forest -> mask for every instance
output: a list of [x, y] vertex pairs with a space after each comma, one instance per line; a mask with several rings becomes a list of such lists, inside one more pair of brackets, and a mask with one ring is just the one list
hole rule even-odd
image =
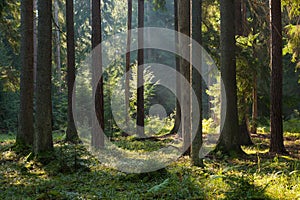
[[0, 199], [205, 199], [300, 199], [300, 0], [126, 0], [0, 0]]

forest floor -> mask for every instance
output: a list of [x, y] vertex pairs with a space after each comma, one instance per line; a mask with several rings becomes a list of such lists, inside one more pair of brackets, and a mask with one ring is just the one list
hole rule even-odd
[[[62, 142], [62, 136], [55, 136], [55, 158], [48, 160], [47, 165], [33, 159], [29, 151], [20, 152], [14, 145], [14, 135], [0, 135], [0, 199], [289, 199], [293, 200], [300, 199], [300, 133], [285, 133], [285, 144], [291, 155], [286, 156], [276, 156], [268, 154], [269, 133], [261, 132], [252, 136], [255, 145], [251, 147], [242, 147], [249, 157], [241, 159], [228, 157], [220, 155], [213, 158], [211, 157], [204, 160], [205, 168], [191, 167], [189, 157], [182, 157], [164, 169], [155, 172], [139, 174], [128, 174], [105, 167], [82, 147]], [[135, 141], [135, 146], [145, 147], [150, 146], [144, 141]]]

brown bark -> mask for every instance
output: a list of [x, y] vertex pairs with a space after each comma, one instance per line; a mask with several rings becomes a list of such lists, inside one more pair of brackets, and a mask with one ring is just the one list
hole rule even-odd
[[33, 67], [34, 57], [33, 24], [33, 0], [21, 0], [21, 32], [22, 30], [21, 39], [21, 50], [20, 48], [21, 56], [21, 67], [20, 90], [20, 106], [19, 125], [19, 129], [17, 134], [16, 143], [23, 145], [29, 146], [33, 145], [34, 128], [33, 121], [33, 104], [34, 80]]
[[282, 108], [282, 85], [283, 81], [282, 78], [283, 74], [282, 53], [282, 28], [281, 5], [281, 0], [270, 0], [270, 18], [271, 40], [271, 51], [270, 55], [271, 61], [270, 65], [272, 70], [271, 75], [271, 114], [270, 118], [271, 124], [271, 135], [270, 152], [277, 153], [287, 153], [287, 152], [284, 146], [283, 131]]
[[[175, 119], [175, 123], [173, 128], [171, 131], [171, 133], [177, 133], [181, 134], [180, 130], [179, 129], [181, 122], [181, 110], [180, 103], [178, 99], [181, 95], [180, 84], [180, 76], [176, 75], [176, 97], [177, 95], [176, 102], [176, 108]], [[174, 0], [174, 28], [177, 34], [178, 30], [178, 0]], [[177, 73], [180, 73], [180, 60], [178, 56], [176, 55], [175, 59], [176, 69]], [[176, 33], [175, 38], [175, 44], [178, 44], [179, 40], [178, 41], [178, 36]], [[180, 135], [181, 137], [183, 136], [181, 135]]]
[[221, 109], [223, 112], [226, 108], [226, 116], [221, 115], [221, 121], [225, 119], [223, 130], [221, 130], [221, 134], [216, 149], [221, 151], [224, 153], [229, 153], [233, 152], [237, 153], [241, 153], [243, 152], [239, 144], [238, 138], [239, 138], [238, 114], [237, 101], [236, 69], [236, 61], [235, 52], [236, 48], [235, 41], [235, 23], [231, 23], [235, 20], [235, 13], [234, 9], [235, 1], [233, 0], [222, 0], [220, 4], [221, 14], [221, 76], [225, 87], [225, 91], [222, 91], [222, 96], [226, 95], [226, 103], [222, 101]]
[[51, 86], [51, 76], [52, 54], [52, 1], [48, 0], [38, 0], [38, 34], [37, 67], [37, 74], [36, 97], [36, 128], [34, 146], [35, 146], [34, 151], [36, 155], [40, 154], [44, 152], [53, 150], [52, 131], [52, 115]]
[[[181, 84], [181, 113], [182, 133], [184, 145], [183, 149], [187, 149], [185, 153], [186, 154], [190, 155], [191, 137], [191, 108], [190, 85]], [[179, 32], [188, 36], [190, 36], [190, 1], [184, 0], [178, 0], [178, 24]], [[180, 58], [180, 71], [184, 78], [191, 84], [191, 67], [190, 63], [182, 58]], [[189, 58], [190, 56], [190, 39], [184, 38], [179, 35], [179, 46], [181, 55], [184, 55], [184, 57]]]
[[258, 104], [257, 87], [257, 78], [256, 73], [254, 73], [253, 84], [252, 98], [253, 102], [252, 103], [252, 115], [251, 132], [253, 134], [257, 134], [257, 125], [258, 109]]
[[[95, 110], [97, 118], [93, 120], [92, 137], [92, 146], [98, 148], [103, 148], [104, 146], [104, 107], [103, 84], [103, 79], [101, 76], [99, 83], [93, 85], [93, 93], [96, 93], [95, 98]], [[92, 0], [92, 46], [93, 50], [100, 44], [102, 40], [101, 27], [101, 13], [100, 4], [101, 6], [100, 0]], [[97, 78], [99, 77], [96, 77], [96, 71], [98, 71], [102, 76], [102, 56], [101, 54], [102, 50], [100, 49], [98, 53], [98, 51], [93, 53], [92, 57], [93, 73], [93, 84]], [[96, 127], [96, 123], [99, 123], [100, 127], [100, 133]]]
[[[204, 166], [203, 161], [200, 157], [199, 153], [203, 142], [202, 141], [202, 79], [201, 75], [198, 71], [193, 68], [192, 75], [193, 90], [195, 91], [197, 98], [197, 103], [199, 107], [200, 113], [199, 127], [193, 127], [191, 128], [197, 130], [193, 142], [192, 140], [191, 154], [192, 165], [197, 166], [201, 167]], [[192, 3], [192, 38], [197, 42], [202, 45], [202, 0], [193, 0]], [[196, 55], [195, 52], [192, 46], [192, 58], [195, 63], [199, 63], [201, 63], [202, 55]], [[196, 59], [201, 59], [197, 61], [199, 62], [196, 62]], [[194, 101], [193, 104], [194, 106]], [[199, 113], [194, 113], [197, 114]]]
[[[55, 0], [54, 3], [54, 21], [57, 27], [55, 27], [55, 41], [56, 49], [55, 56], [55, 60], [57, 71], [57, 76], [59, 84], [59, 92], [61, 92], [61, 46], [60, 42], [61, 42], [60, 38], [59, 21], [58, 17], [59, 11], [58, 0]], [[67, 9], [66, 12], [69, 12]]]
[[67, 0], [66, 3], [66, 14], [67, 36], [67, 75], [68, 97], [68, 125], [66, 133], [66, 140], [72, 142], [77, 142], [79, 138], [78, 137], [77, 131], [75, 125], [73, 115], [72, 104], [73, 106], [73, 90], [75, 79], [75, 54], [74, 33], [74, 9], [73, 0]]
[[[144, 60], [144, 48], [143, 50], [144, 42], [144, 31], [139, 29], [138, 34], [138, 57], [137, 78], [137, 87], [138, 85], [137, 92], [137, 133], [139, 137], [143, 137], [145, 136], [144, 129], [144, 120], [145, 116], [144, 109], [144, 83], [143, 72], [144, 66], [143, 68]], [[144, 0], [138, 0], [138, 28], [144, 28]]]
[[129, 125], [130, 115], [129, 99], [130, 93], [130, 83], [129, 85], [130, 79], [130, 65], [131, 59], [130, 61], [131, 55], [130, 51], [131, 39], [132, 20], [132, 0], [128, 0], [128, 15], [127, 28], [128, 32], [127, 39], [127, 44], [126, 63], [126, 69], [125, 74], [126, 78], [125, 79], [125, 106], [126, 120], [125, 118], [126, 127], [130, 126]]

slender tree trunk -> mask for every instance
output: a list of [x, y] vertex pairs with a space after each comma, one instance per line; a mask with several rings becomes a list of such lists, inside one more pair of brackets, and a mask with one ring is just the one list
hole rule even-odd
[[138, 29], [139, 27], [138, 36], [138, 57], [137, 78], [137, 127], [137, 133], [139, 137], [143, 137], [145, 136], [144, 129], [144, 120], [145, 116], [144, 109], [144, 77], [143, 79], [144, 63], [144, 31], [140, 29], [144, 28], [144, 0], [138, 0]]
[[127, 28], [128, 32], [127, 39], [127, 47], [126, 60], [125, 83], [125, 106], [126, 120], [125, 118], [126, 127], [129, 127], [130, 113], [130, 109], [129, 104], [130, 104], [129, 100], [130, 92], [130, 72], [131, 52], [130, 54], [131, 38], [132, 20], [132, 0], [128, 0], [128, 15]]
[[[54, 20], [55, 24], [59, 27], [55, 27], [55, 37], [56, 49], [55, 60], [57, 71], [59, 86], [59, 92], [61, 92], [61, 49], [60, 38], [59, 21], [58, 16], [59, 10], [58, 1], [60, 0], [55, 0], [54, 3]], [[65, 11], [68, 12], [68, 10]]]
[[[95, 92], [96, 93], [95, 100], [95, 108], [97, 119], [98, 120], [93, 120], [92, 137], [92, 146], [93, 146], [97, 148], [103, 148], [104, 146], [104, 107], [103, 84], [103, 77], [101, 77], [99, 82], [95, 85], [93, 85], [93, 93]], [[100, 44], [102, 40], [101, 27], [101, 11], [100, 7], [101, 5], [101, 1], [99, 0], [92, 0], [92, 48], [95, 50], [96, 47]], [[97, 49], [97, 51], [93, 53], [92, 59], [93, 69], [93, 80], [98, 80], [96, 76], [96, 71], [98, 71], [100, 75], [101, 73], [102, 75], [102, 49]], [[99, 131], [96, 127], [96, 123], [99, 123], [100, 127], [100, 133]]]
[[66, 13], [67, 35], [67, 74], [68, 96], [68, 125], [66, 133], [66, 140], [74, 143], [78, 141], [78, 136], [74, 121], [73, 114], [72, 106], [74, 102], [73, 101], [73, 90], [75, 79], [75, 59], [74, 28], [74, 9], [73, 0], [67, 0], [66, 3]]
[[242, 0], [235, 0], [235, 21], [236, 31], [236, 35], [240, 35], [239, 36], [243, 35], [243, 29], [242, 12]]
[[271, 63], [270, 63], [272, 71], [271, 74], [271, 115], [270, 119], [271, 123], [271, 135], [270, 152], [277, 153], [287, 153], [287, 152], [284, 146], [283, 131], [282, 108], [282, 82], [283, 84], [282, 78], [283, 74], [282, 53], [282, 28], [281, 5], [281, 0], [270, 0], [270, 18], [271, 40], [271, 54], [270, 52], [271, 59]]
[[[176, 101], [176, 108], [175, 123], [173, 128], [171, 131], [171, 133], [177, 133], [181, 134], [181, 133], [179, 130], [181, 122], [181, 109], [179, 100], [177, 98], [180, 98], [181, 94], [180, 89], [181, 88], [180, 83], [180, 76], [176, 75], [176, 97], [177, 95]], [[177, 36], [178, 28], [178, 0], [174, 0], [174, 28], [176, 32], [175, 39], [175, 44], [177, 44], [179, 43], [178, 34]], [[177, 73], [180, 73], [180, 60], [178, 56], [176, 55], [175, 59], [176, 69]], [[179, 135], [181, 136], [183, 135]]]
[[[202, 79], [201, 75], [198, 71], [193, 68], [192, 75], [193, 90], [195, 91], [197, 98], [197, 103], [199, 107], [200, 113], [199, 127], [192, 127], [193, 129], [197, 129], [195, 137], [193, 141], [192, 142], [191, 153], [192, 163], [194, 166], [198, 166], [200, 167], [204, 166], [203, 161], [200, 157], [199, 153], [203, 142], [202, 141], [202, 86]], [[202, 44], [202, 0], [193, 0], [192, 3], [192, 38], [200, 44]], [[202, 55], [196, 55], [196, 53], [193, 49], [193, 46], [192, 49], [192, 58], [195, 63], [197, 63], [201, 63], [202, 61]], [[196, 61], [196, 59], [201, 59], [197, 62]]]
[[[184, 144], [184, 149], [187, 149], [185, 153], [186, 154], [190, 155], [191, 137], [191, 108], [190, 85], [181, 84], [181, 111], [182, 133]], [[186, 0], [178, 0], [178, 24], [179, 32], [188, 36], [190, 36], [190, 1]], [[191, 84], [191, 66], [189, 62], [181, 58], [180, 61], [180, 71], [185, 79]], [[190, 39], [186, 39], [180, 36], [179, 37], [179, 47], [181, 51], [181, 55], [185, 55], [185, 57], [190, 58]]]
[[33, 72], [34, 74], [34, 91], [36, 88], [36, 82], [37, 76], [36, 78], [37, 70], [37, 34], [38, 36], [37, 24], [38, 22], [37, 17], [38, 19], [37, 14], [37, 0], [33, 0], [33, 7], [34, 5], [33, 9], [34, 13], [33, 24], [33, 31], [34, 29], [33, 36], [34, 52]]
[[235, 21], [235, 10], [234, 12], [235, 0], [221, 0], [220, 4], [221, 14], [221, 74], [225, 89], [226, 90], [221, 92], [224, 100], [224, 95], [226, 95], [226, 103], [222, 100], [221, 109], [223, 112], [226, 108], [226, 116], [221, 115], [221, 121], [225, 120], [223, 129], [221, 130], [221, 134], [216, 149], [221, 151], [226, 154], [233, 152], [239, 153], [243, 153], [238, 140], [240, 136], [239, 131], [238, 119], [237, 96], [236, 74], [235, 41], [235, 23], [231, 23]]
[[254, 72], [253, 79], [253, 84], [252, 99], [253, 103], [252, 101], [252, 115], [251, 132], [253, 134], [257, 134], [257, 125], [258, 109], [258, 104], [257, 87], [257, 77], [256, 72]]
[[34, 129], [33, 120], [33, 97], [34, 89], [33, 70], [34, 58], [33, 24], [33, 0], [21, 0], [21, 32], [22, 30], [21, 39], [21, 50], [20, 48], [21, 56], [21, 63], [20, 94], [20, 105], [19, 126], [19, 130], [17, 135], [16, 142], [21, 145], [32, 146], [33, 144]]
[[53, 150], [52, 131], [52, 115], [51, 88], [51, 84], [52, 44], [52, 23], [51, 19], [52, 13], [52, 1], [48, 0], [38, 0], [38, 38], [37, 75], [36, 98], [36, 125], [35, 140], [34, 144], [35, 146], [34, 150], [36, 155], [40, 154], [40, 153]]

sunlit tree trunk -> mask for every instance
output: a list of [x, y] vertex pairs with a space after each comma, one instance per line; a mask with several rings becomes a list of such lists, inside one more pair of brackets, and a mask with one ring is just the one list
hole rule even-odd
[[38, 0], [38, 34], [37, 67], [37, 74], [36, 97], [36, 128], [34, 146], [34, 151], [36, 155], [40, 154], [40, 153], [53, 150], [52, 131], [52, 116], [51, 85], [51, 80], [52, 50], [52, 0]]
[[279, 153], [287, 153], [284, 146], [283, 131], [282, 108], [282, 86], [283, 80], [282, 78], [283, 74], [282, 51], [282, 28], [281, 5], [281, 0], [270, 0], [270, 18], [271, 40], [271, 54], [270, 52], [271, 61], [270, 66], [271, 64], [271, 114], [270, 118], [271, 124], [271, 133], [270, 152]]
[[[138, 34], [138, 57], [137, 78], [137, 127], [137, 133], [139, 137], [144, 137], [145, 133], [144, 132], [144, 120], [145, 116], [144, 109], [144, 83], [143, 72], [144, 66], [143, 68], [144, 60], [144, 48], [143, 50], [144, 42], [144, 31], [139, 29]], [[144, 0], [138, 0], [138, 28], [142, 29], [143, 27], [144, 29]]]
[[[194, 140], [192, 141], [191, 154], [192, 164], [195, 166], [203, 166], [203, 161], [200, 157], [199, 152], [201, 148], [202, 144], [202, 79], [201, 75], [198, 71], [193, 68], [192, 74], [192, 78], [193, 90], [195, 91], [197, 98], [197, 102], [192, 102], [194, 103], [192, 104], [197, 103], [199, 107], [200, 113], [199, 127], [192, 127], [192, 129], [197, 129], [196, 134]], [[202, 43], [202, 0], [193, 0], [192, 3], [192, 38], [201, 45]], [[196, 55], [196, 53], [193, 49], [193, 46], [192, 48], [192, 58], [195, 63], [201, 63], [202, 61], [202, 55]], [[197, 62], [195, 60], [199, 59]], [[193, 108], [192, 111], [193, 113]], [[199, 113], [194, 113], [197, 114]]]
[[78, 140], [78, 136], [74, 121], [72, 108], [73, 100], [73, 90], [75, 79], [75, 59], [74, 28], [74, 9], [73, 0], [67, 0], [66, 3], [66, 13], [67, 35], [67, 75], [68, 97], [68, 125], [66, 133], [66, 140], [72, 142], [77, 142]]
[[[103, 77], [101, 77], [99, 83], [93, 85], [93, 93], [96, 92], [95, 101], [95, 108], [97, 119], [97, 120], [93, 119], [92, 138], [92, 146], [98, 148], [103, 148], [104, 146], [104, 107], [103, 84]], [[101, 25], [101, 13], [100, 4], [101, 6], [100, 0], [92, 0], [92, 46], [93, 50], [100, 44], [102, 40]], [[99, 78], [95, 76], [97, 70], [101, 75], [102, 73], [102, 50], [100, 49], [98, 53], [98, 51], [93, 53], [92, 57], [93, 73], [93, 83], [98, 79]], [[100, 133], [98, 130], [97, 132], [96, 123], [100, 123], [99, 124], [101, 128]]]
[[20, 90], [20, 104], [19, 125], [19, 129], [17, 134], [16, 143], [22, 145], [29, 146], [33, 145], [34, 128], [33, 119], [33, 104], [34, 82], [33, 68], [34, 56], [34, 52], [33, 29], [33, 0], [22, 0], [21, 3], [21, 47], [20, 51], [21, 55], [21, 67]]

